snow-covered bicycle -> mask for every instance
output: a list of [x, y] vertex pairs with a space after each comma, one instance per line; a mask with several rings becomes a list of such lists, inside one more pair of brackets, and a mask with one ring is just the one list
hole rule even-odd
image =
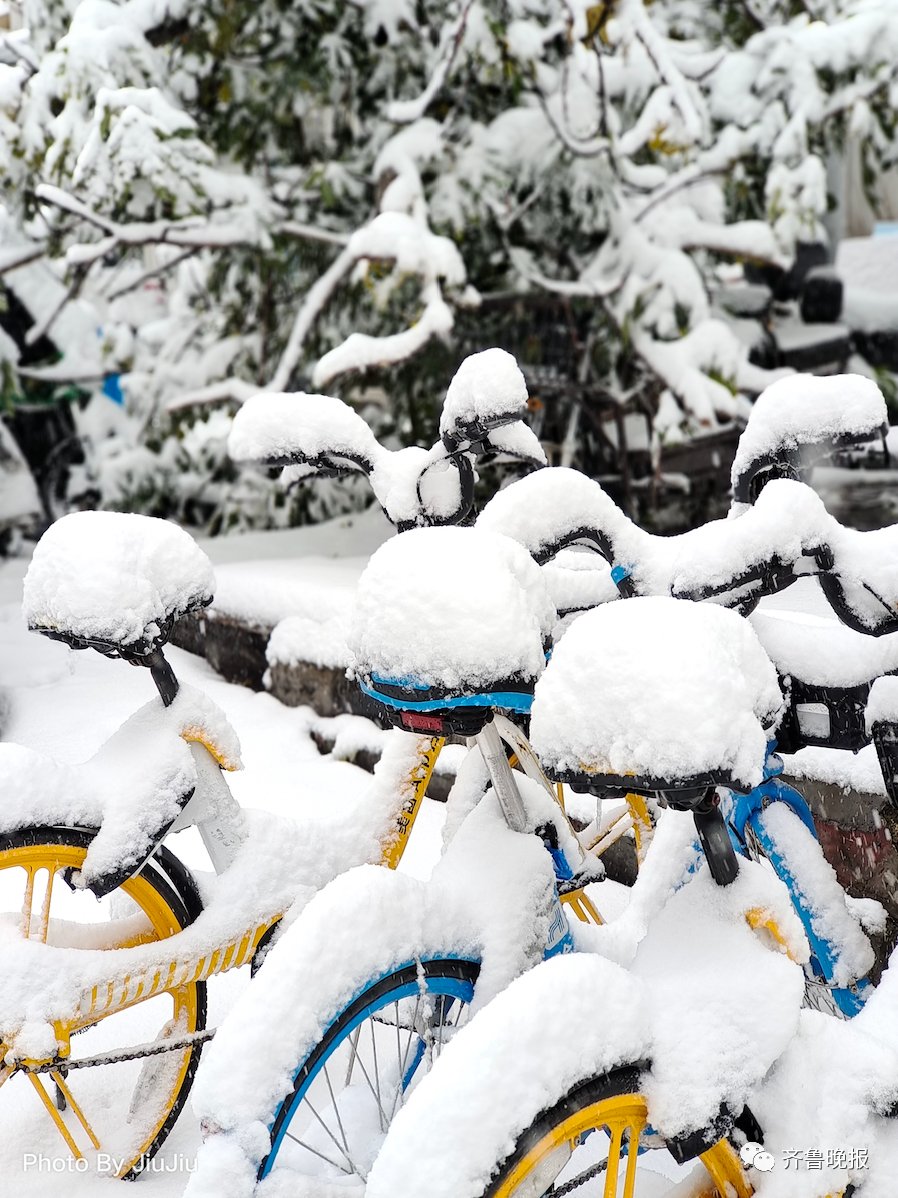
[[[344, 867], [364, 861], [398, 865], [443, 739], [398, 732], [383, 756], [365, 826], [312, 833], [284, 820], [249, 818], [232, 797], [221, 772], [239, 767], [239, 744], [224, 715], [200, 692], [180, 685], [162, 650], [175, 621], [212, 600], [211, 565], [189, 536], [172, 524], [146, 517], [86, 511], [59, 520], [41, 539], [26, 580], [25, 609], [30, 627], [80, 650], [88, 648], [148, 669], [160, 697], [130, 717], [89, 762], [71, 768], [20, 746], [0, 745], [0, 776], [7, 801], [0, 822], [0, 898], [9, 939], [0, 996], [1, 1086], [18, 1074], [27, 1078], [76, 1159], [101, 1148], [115, 1160], [119, 1177], [139, 1174], [166, 1137], [186, 1099], [207, 1032], [205, 982], [212, 975], [256, 960], [286, 910], [300, 904]], [[458, 518], [468, 509], [477, 447], [469, 439], [444, 452], [399, 455], [404, 465], [393, 472], [412, 495], [422, 495], [422, 475], [440, 473], [434, 508], [421, 499], [421, 520]], [[212, 893], [201, 893], [195, 879], [165, 844], [166, 836], [196, 825], [218, 877]], [[512, 395], [490, 425], [493, 435], [513, 438], [521, 399]], [[110, 1092], [104, 1079], [110, 1069], [116, 1082]]]
[[[632, 904], [616, 924], [578, 932], [579, 945], [601, 955], [538, 965], [488, 1004], [453, 1040], [392, 1125], [368, 1177], [366, 1198], [406, 1198], [423, 1193], [454, 1198], [514, 1198], [600, 1193], [606, 1198], [695, 1194], [748, 1198], [764, 1173], [748, 1166], [760, 1148], [787, 1145], [789, 1131], [815, 1126], [795, 1113], [813, 1106], [818, 1078], [826, 1077], [826, 1052], [841, 1044], [837, 1065], [844, 1070], [853, 1050], [864, 1063], [846, 1108], [837, 1103], [835, 1075], [828, 1089], [823, 1145], [836, 1127], [855, 1131], [866, 1119], [882, 1121], [895, 1094], [895, 1074], [868, 1069], [876, 1050], [867, 1029], [881, 1027], [887, 1009], [876, 995], [854, 1028], [811, 1012], [799, 1015], [804, 977], [794, 962], [808, 961], [809, 948], [795, 915], [796, 879], [806, 898], [827, 898], [810, 888], [812, 855], [792, 810], [778, 800], [751, 817], [752, 828], [776, 836], [796, 871], [790, 875], [771, 854], [772, 871], [735, 856], [723, 822], [730, 794], [749, 791], [767, 772], [767, 716], [780, 703], [775, 674], [748, 625], [702, 605], [643, 598], [585, 615], [561, 643], [535, 692], [532, 737], [549, 774], [593, 786], [628, 787], [665, 795], [674, 822], [693, 811], [710, 868], [678, 888], [686, 871], [687, 827], [665, 875], [651, 879], [664, 822], [634, 889]], [[825, 903], [816, 908], [831, 943], [860, 942], [837, 904]], [[806, 1175], [803, 1189], [774, 1191], [816, 1198], [835, 1193], [832, 1169], [824, 1181]], [[801, 1069], [801, 1051], [816, 1050], [817, 1074]], [[767, 1093], [767, 1073], [788, 1049]], [[799, 1025], [805, 1030], [803, 1046], [790, 1047]], [[754, 1151], [740, 1156], [734, 1147], [748, 1140]], [[776, 893], [776, 873], [787, 884]]]
[[[413, 999], [418, 960], [456, 976], [461, 943], [483, 946], [484, 925], [442, 943], [414, 939], [421, 922], [408, 916], [417, 906], [429, 910], [427, 899], [398, 879], [377, 879], [367, 897], [344, 877], [320, 895], [257, 980], [211, 1059], [197, 1104], [208, 1125], [232, 1132], [232, 1139], [212, 1137], [200, 1173], [213, 1188], [214, 1158], [234, 1163], [225, 1145], [248, 1145], [241, 1169], [248, 1178], [255, 1166], [264, 1180], [283, 1161], [310, 1172], [330, 1169], [329, 1183], [366, 1176], [382, 1134], [417, 1077], [398, 1066], [405, 1058], [418, 1062], [427, 1038], [400, 1000]], [[402, 710], [430, 719], [432, 728], [451, 726], [464, 713], [469, 731], [482, 731], [485, 705], [530, 708], [519, 678], [540, 671], [545, 621], [521, 611], [520, 579], [539, 604], [540, 590], [532, 559], [509, 557], [508, 541], [479, 529], [411, 532], [387, 544], [374, 555], [359, 585], [354, 633], [357, 678], [393, 721]], [[792, 902], [810, 934], [833, 995], [848, 1004], [860, 1002], [859, 980], [873, 962], [869, 942], [846, 908], [844, 895], [822, 857], [809, 811], [798, 793], [778, 781], [779, 765], [769, 757], [763, 776], [727, 809], [728, 821], [739, 847], [760, 844], [785, 876], [793, 869]], [[739, 519], [719, 525], [735, 534], [735, 549], [728, 559], [734, 603], [741, 597], [749, 568], [773, 591], [795, 577], [804, 558], [813, 565], [821, 530], [815, 518], [804, 535], [792, 521], [794, 505], [787, 505], [778, 524], [770, 515], [777, 495], [806, 491], [800, 483], [779, 482], [764, 489], [769, 497]], [[297, 1000], [299, 977], [330, 940], [320, 929], [334, 927], [328, 904], [345, 911], [344, 902], [369, 912], [377, 924], [361, 936], [364, 952], [334, 941], [335, 978]], [[721, 883], [732, 881], [733, 850], [728, 829], [716, 808], [696, 812], [703, 846]], [[461, 777], [446, 820], [456, 830], [484, 791]], [[282, 1035], [273, 1051], [254, 1046], [264, 1009], [282, 1009], [288, 1000], [294, 1008], [277, 1020]], [[559, 645], [577, 636], [581, 659], [588, 661], [588, 629], [604, 607], [578, 620]], [[592, 793], [654, 793], [665, 788], [639, 784], [599, 780]], [[509, 649], [509, 637], [529, 625], [538, 632], [525, 663]], [[597, 544], [602, 529], [587, 528], [582, 519], [573, 528], [554, 528], [558, 544], [571, 543], [573, 532]], [[680, 562], [697, 562], [687, 551], [694, 540], [707, 543], [707, 528], [682, 538]], [[376, 1099], [373, 1123], [363, 1113], [366, 1088]], [[690, 683], [685, 669], [681, 678], [661, 679], [660, 690]], [[718, 582], [722, 563], [711, 555], [706, 576]], [[495, 565], [515, 562], [516, 588]], [[352, 1084], [360, 1044], [366, 1053], [356, 1089]], [[628, 714], [609, 685], [610, 704], [626, 721]], [[526, 480], [565, 478], [567, 471], [545, 471]], [[766, 809], [789, 812], [781, 830]], [[469, 987], [480, 960], [466, 957]], [[820, 927], [818, 902], [836, 924]], [[765, 583], [762, 547], [766, 536], [769, 559]], [[481, 673], [490, 659], [496, 663], [486, 680]], [[608, 611], [628, 610], [627, 603], [607, 605]], [[440, 907], [451, 902], [440, 884]], [[378, 1061], [393, 1069], [381, 1079]], [[505, 504], [519, 483], [498, 497]], [[569, 721], [582, 718], [572, 702]], [[233, 1066], [241, 1043], [244, 1063]]]

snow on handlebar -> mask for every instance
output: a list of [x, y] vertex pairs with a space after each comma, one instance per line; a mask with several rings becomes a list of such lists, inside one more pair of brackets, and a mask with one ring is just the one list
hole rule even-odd
[[577, 472], [560, 467], [535, 473], [507, 487], [488, 503], [477, 520], [478, 527], [504, 534], [522, 543], [536, 560], [544, 563], [565, 547], [581, 543], [599, 551], [612, 568], [612, 578], [626, 595], [672, 595], [693, 599], [716, 597], [725, 604], [749, 611], [760, 598], [792, 583], [801, 574], [817, 574], [823, 590], [840, 619], [855, 630], [876, 636], [898, 630], [898, 526], [865, 533], [845, 528], [826, 509], [816, 493], [803, 483], [778, 478], [767, 484], [754, 505], [737, 518], [718, 520], [676, 536], [660, 537], [644, 531], [624, 514], [598, 483]]
[[365, 473], [387, 517], [400, 528], [458, 522], [468, 513], [473, 501], [474, 478], [473, 457], [487, 453], [506, 453], [534, 466], [545, 465], [545, 455], [536, 437], [521, 419], [527, 403], [526, 383], [513, 357], [504, 351], [492, 349], [465, 358], [448, 387], [440, 422], [441, 440], [429, 450], [413, 447], [392, 451], [381, 445], [363, 418], [341, 400], [323, 395], [262, 393], [249, 399], [236, 415], [229, 440], [229, 452], [234, 459], [287, 467], [284, 480], [291, 482], [317, 475], [334, 475], [356, 472]]

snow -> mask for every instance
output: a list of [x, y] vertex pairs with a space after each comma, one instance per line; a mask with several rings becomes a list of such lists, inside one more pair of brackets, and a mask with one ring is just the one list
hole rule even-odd
[[835, 265], [837, 273], [843, 279], [848, 296], [854, 291], [874, 293], [883, 300], [893, 292], [895, 273], [898, 269], [898, 238], [849, 237], [840, 240], [836, 253]]
[[[249, 398], [237, 414], [228, 440], [228, 451], [235, 460], [287, 465], [283, 480], [287, 483], [309, 477], [318, 466], [328, 469], [363, 470], [369, 477], [371, 488], [389, 519], [398, 526], [444, 522], [460, 510], [461, 494], [458, 467], [447, 458], [447, 450], [438, 442], [430, 451], [414, 445], [391, 451], [379, 443], [365, 421], [347, 404], [330, 396], [304, 393], [280, 394], [265, 392]], [[490, 441], [491, 448], [543, 465], [546, 457], [535, 435], [519, 420], [527, 401], [526, 385], [513, 356], [495, 348], [465, 358], [449, 385], [439, 426], [442, 435], [479, 415], [485, 422], [504, 424]], [[361, 334], [352, 334], [334, 354], [347, 354]], [[375, 339], [381, 350], [388, 339]]]
[[446, 394], [440, 419], [440, 432], [442, 436], [454, 434], [466, 424], [478, 420], [488, 427], [491, 422], [516, 420], [524, 414], [528, 398], [526, 382], [514, 357], [504, 350], [493, 348], [467, 357], [453, 376]]
[[[514, 978], [541, 959], [552, 910], [553, 870], [539, 839], [510, 832], [490, 792], [466, 819], [426, 883], [378, 868], [364, 867], [346, 872], [312, 900], [271, 951], [256, 981], [240, 1000], [213, 1045], [195, 1084], [193, 1106], [198, 1116], [218, 1131], [201, 1149], [198, 1171], [186, 1190], [187, 1198], [204, 1198], [220, 1193], [241, 1154], [257, 1165], [267, 1145], [266, 1128], [275, 1105], [293, 1086], [292, 1068], [320, 1038], [324, 1029], [369, 980], [416, 959], [447, 953], [482, 961], [474, 1005], [479, 1009]], [[533, 825], [557, 816], [557, 806], [541, 787], [525, 780], [522, 787]], [[228, 1182], [228, 1198], [250, 1195], [254, 1169], [242, 1169], [243, 1183]], [[322, 960], [340, 963], [338, 968], [321, 970]], [[277, 1038], [270, 1035], [272, 1025], [280, 1029]], [[242, 1065], [234, 1069], [235, 1052]]]
[[102, 746], [93, 757], [81, 765], [70, 766], [17, 744], [0, 744], [0, 786], [6, 799], [0, 817], [0, 831], [8, 832], [27, 825], [96, 827], [100, 829], [87, 853], [82, 874], [84, 886], [100, 883], [123, 868], [132, 872], [143, 863], [161, 834], [175, 819], [199, 782], [188, 740], [203, 738], [215, 746], [228, 770], [240, 769], [240, 749], [237, 737], [216, 705], [192, 687], [182, 687], [174, 703], [166, 710], [158, 697], [132, 715]]
[[514, 678], [523, 681], [535, 679], [542, 671], [555, 616], [539, 567], [522, 547], [506, 537], [476, 529], [451, 527], [411, 530], [384, 544], [371, 558], [358, 584], [349, 641], [355, 677], [379, 676], [394, 679], [409, 679], [422, 687], [444, 687], [458, 694], [491, 689], [495, 683]]
[[[327, 880], [372, 837], [390, 826], [396, 812], [372, 788], [370, 776], [356, 766], [319, 754], [309, 734], [317, 719], [308, 709], [286, 709], [270, 697], [222, 682], [205, 662], [172, 647], [166, 653], [182, 683], [184, 698], [194, 703], [199, 688], [224, 711], [240, 738], [245, 770], [227, 775], [230, 788], [245, 808], [261, 808], [271, 815], [263, 819], [250, 810], [246, 817], [253, 850], [234, 866], [228, 887], [212, 885], [208, 859], [193, 830], [177, 833], [167, 842], [180, 858], [196, 869], [207, 900], [215, 894], [213, 915], [195, 935], [215, 939], [263, 910], [261, 886], [273, 908]], [[148, 673], [91, 653], [72, 653], [65, 646], [26, 632], [19, 601], [27, 560], [16, 558], [0, 563], [0, 703], [4, 708], [2, 759], [19, 743], [21, 754], [52, 754], [61, 779], [82, 778], [84, 758], [93, 759], [129, 713], [141, 707], [154, 694]], [[271, 560], [305, 554], [296, 564], [313, 579], [329, 553], [367, 551], [391, 530], [376, 509], [371, 514], [282, 533], [253, 533], [207, 543], [213, 558], [239, 568], [240, 556]], [[0, 1173], [17, 1194], [44, 1198], [49, 1174], [23, 1163], [23, 1152], [34, 1150], [52, 1162], [67, 1160], [66, 1149], [36, 1098], [13, 1081], [0, 1092], [0, 1110], [8, 1133], [0, 1157]], [[156, 1161], [139, 1183], [151, 1198], [180, 1198], [199, 1145], [199, 1129], [188, 1107]], [[445, 806], [425, 800], [402, 868], [427, 875], [438, 852]], [[116, 1119], [124, 1099], [122, 1065], [117, 1072], [87, 1071], [78, 1076], [93, 1097], [91, 1116], [99, 1104]], [[210, 1026], [217, 1025], [250, 979], [241, 969], [210, 980]], [[131, 1012], [134, 1043], [152, 1039], [159, 1030], [153, 1001]], [[72, 1198], [93, 1198], [107, 1182], [95, 1174], [65, 1173]], [[84, 948], [74, 958], [56, 955], [53, 968], [86, 982], [93, 967]], [[17, 1010], [41, 988], [18, 992], [11, 960], [4, 977], [4, 994]], [[127, 763], [128, 776], [146, 785], [147, 745]], [[79, 785], [71, 797], [83, 800], [83, 816], [100, 817], [99, 802]], [[177, 720], [186, 713], [174, 706], [167, 736], [175, 746], [164, 759], [178, 761]], [[63, 993], [62, 974], [46, 977], [48, 1000]], [[129, 806], [138, 799], [123, 791], [109, 801]], [[56, 810], [69, 793], [56, 793]], [[155, 698], [147, 715], [159, 707]], [[184, 940], [185, 950], [198, 942]]]
[[228, 442], [228, 453], [237, 461], [258, 461], [266, 463], [309, 462], [324, 456], [343, 458], [373, 466], [383, 451], [365, 421], [348, 404], [331, 396], [305, 393], [278, 394], [267, 392], [250, 397], [235, 416]]
[[819, 844], [802, 822], [795, 817], [784, 804], [772, 803], [759, 816], [762, 826], [781, 852], [793, 881], [796, 893], [802, 898], [810, 913], [812, 931], [818, 936], [828, 941], [834, 952], [833, 983], [838, 986], [846, 986], [867, 975], [874, 963], [873, 950], [858, 921], [847, 907], [844, 893], [833, 868], [822, 855]]
[[[367, 1198], [399, 1198], [426, 1193], [438, 1198], [470, 1198], [483, 1193], [493, 1166], [510, 1153], [515, 1141], [540, 1111], [553, 1104], [580, 1081], [620, 1065], [653, 1062], [644, 1080], [655, 1128], [674, 1135], [701, 1126], [725, 1099], [737, 1109], [788, 1043], [796, 1027], [804, 982], [797, 964], [763, 946], [744, 921], [746, 909], [768, 906], [789, 933], [800, 935], [781, 884], [760, 867], [749, 863], [731, 888], [715, 888], [706, 871], [669, 898], [639, 947], [631, 971], [590, 953], [543, 962], [503, 991], [458, 1033], [398, 1115], [368, 1180]], [[682, 1035], [701, 1010], [702, 1037]]]
[[777, 723], [782, 703], [775, 671], [752, 630], [739, 615], [717, 607], [654, 596], [601, 607], [577, 619], [554, 651], [551, 667], [537, 685], [531, 719], [531, 742], [548, 771], [640, 776], [656, 779], [685, 780], [708, 774], [730, 775], [747, 790], [761, 782], [769, 729]]
[[[533, 473], [504, 489], [487, 504], [478, 518], [478, 526], [506, 534], [523, 543], [538, 560], [574, 538], [600, 546], [610, 554], [611, 564], [625, 566], [639, 594], [692, 593], [726, 584], [775, 557], [792, 563], [821, 541], [824, 531], [835, 526], [818, 497], [808, 487], [786, 480], [776, 480], [764, 488], [756, 503], [737, 520], [717, 520], [673, 537], [652, 536], [628, 519], [596, 481], [563, 466]], [[846, 532], [844, 544], [853, 543]]]
[[873, 438], [888, 421], [885, 402], [877, 383], [860, 375], [816, 376], [801, 374], [776, 380], [759, 395], [752, 408], [749, 420], [740, 437], [731, 472], [733, 484], [754, 462], [781, 449], [792, 451], [804, 444], [816, 444], [848, 436]]
[[189, 535], [173, 523], [145, 516], [113, 512], [76, 512], [62, 518], [48, 529], [35, 549], [24, 583], [24, 612], [30, 627], [107, 643], [121, 650], [148, 651], [147, 646], [163, 635], [172, 619], [210, 603], [214, 585], [211, 564]]
[[795, 779], [804, 779], [826, 783], [861, 795], [870, 794], [885, 797], [886, 793], [881, 769], [874, 746], [868, 745], [855, 754], [846, 751], [819, 747], [807, 747], [792, 755], [783, 754], [783, 760], [788, 774]]
[[868, 733], [872, 733], [873, 726], [877, 723], [898, 723], [898, 677], [879, 677], [872, 684], [866, 707], [865, 718]]
[[[801, 611], [793, 611], [762, 606], [748, 617], [761, 643], [781, 674], [793, 676], [807, 683], [818, 686], [850, 687], [863, 684], [885, 672], [898, 669], [898, 634], [894, 633], [879, 637], [868, 636], [847, 627], [834, 618]], [[826, 652], [820, 651], [825, 643]]]

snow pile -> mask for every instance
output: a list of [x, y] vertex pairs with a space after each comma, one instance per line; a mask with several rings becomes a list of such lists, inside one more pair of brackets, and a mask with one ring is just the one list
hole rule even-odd
[[508, 538], [473, 528], [436, 528], [409, 531], [384, 544], [372, 557], [359, 582], [350, 631], [354, 675], [410, 680], [414, 685], [470, 692], [510, 678], [533, 680], [543, 671], [545, 649], [556, 618], [539, 568], [523, 548]]
[[514, 357], [503, 349], [493, 348], [467, 357], [453, 376], [447, 391], [440, 419], [440, 436], [456, 435], [466, 424], [477, 421], [486, 427], [500, 420], [510, 421], [523, 415], [528, 399], [527, 385]]
[[885, 401], [879, 388], [873, 380], [857, 374], [822, 376], [799, 374], [776, 380], [760, 394], [754, 404], [747, 424], [740, 437], [731, 470], [732, 485], [758, 460], [782, 450], [794, 451], [805, 445], [833, 442], [845, 437], [874, 437], [888, 420]]
[[602, 557], [597, 554], [575, 549], [561, 550], [551, 561], [542, 566], [542, 571], [551, 600], [559, 613], [586, 610], [618, 598], [619, 592], [611, 577], [610, 569]]
[[323, 618], [319, 615], [298, 615], [285, 618], [275, 625], [266, 648], [266, 659], [269, 665], [282, 665], [291, 666], [301, 663], [307, 663], [325, 668], [345, 668], [350, 664], [351, 656], [348, 646], [348, 625], [347, 612], [351, 603], [347, 595], [345, 606], [347, 611], [339, 610], [334, 614]]
[[885, 797], [886, 792], [881, 769], [874, 745], [867, 745], [856, 754], [840, 750], [816, 746], [804, 748], [794, 754], [782, 754], [787, 774], [793, 779], [823, 782], [838, 787], [847, 792], [852, 791], [862, 795], [871, 794]]
[[48, 529], [36, 547], [24, 583], [24, 613], [30, 627], [43, 631], [58, 631], [142, 652], [164, 632], [171, 620], [211, 602], [214, 580], [209, 560], [186, 532], [170, 522], [145, 516], [112, 512], [78, 512], [63, 517]]
[[894, 1103], [898, 1062], [895, 1011], [898, 994], [898, 954], [893, 951], [887, 970], [859, 1014], [848, 1023], [808, 1009], [801, 1012], [798, 1032], [751, 1105], [765, 1128], [765, 1147], [781, 1161], [798, 1146], [820, 1149], [819, 1165], [781, 1172], [777, 1169], [752, 1179], [759, 1198], [818, 1198], [823, 1193], [842, 1193], [850, 1183], [867, 1198], [892, 1198], [898, 1173], [898, 1131], [894, 1118], [886, 1114]]
[[565, 634], [536, 689], [531, 720], [531, 740], [544, 766], [551, 771], [621, 775], [632, 774], [657, 779], [684, 780], [707, 774], [730, 775], [747, 790], [761, 782], [768, 730], [777, 720], [782, 703], [775, 670], [747, 622], [722, 608], [657, 597], [636, 599], [599, 608], [580, 617]]

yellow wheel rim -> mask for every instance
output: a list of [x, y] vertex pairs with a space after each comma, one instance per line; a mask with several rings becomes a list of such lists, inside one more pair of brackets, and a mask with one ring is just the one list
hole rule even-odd
[[[602, 1198], [638, 1198], [636, 1190], [639, 1140], [648, 1123], [646, 1102], [642, 1094], [624, 1094], [607, 1098], [585, 1106], [561, 1121], [534, 1144], [491, 1193], [492, 1198], [537, 1198], [532, 1188], [536, 1175], [545, 1167], [550, 1169], [552, 1154], [558, 1154], [562, 1168], [570, 1151], [586, 1132], [603, 1129], [610, 1140]], [[708, 1188], [702, 1191], [702, 1198], [749, 1198], [753, 1192], [737, 1155], [728, 1141], [722, 1140], [699, 1157], [708, 1174]], [[547, 1176], [546, 1189], [553, 1179]]]
[[[139, 913], [107, 924], [53, 924], [51, 910], [54, 891], [62, 884], [62, 871], [82, 869], [87, 847], [48, 841], [40, 844], [18, 846], [0, 851], [0, 875], [13, 869], [23, 871], [24, 882], [19, 921], [20, 934], [52, 946], [58, 940], [73, 947], [120, 949], [166, 939], [182, 929], [181, 921], [166, 899], [147, 877], [139, 875], [126, 880], [116, 891], [126, 895], [139, 907]], [[193, 1056], [191, 1050], [184, 1050], [163, 1094], [153, 1096], [159, 1108], [136, 1149], [129, 1149], [118, 1176], [125, 1176], [146, 1156], [166, 1121], [188, 1074]], [[199, 1020], [199, 992], [196, 984], [188, 984], [165, 992], [172, 999], [171, 1027], [181, 1034], [197, 1031]], [[75, 1139], [57, 1109], [41, 1095], [43, 1103], [74, 1156], [83, 1157]], [[87, 1115], [67, 1090], [68, 1106], [93, 1147], [101, 1146]], [[98, 1022], [96, 1018], [82, 1023], [56, 1024], [58, 1032], [68, 1035]], [[29, 1079], [39, 1092], [38, 1075], [30, 1074]]]

